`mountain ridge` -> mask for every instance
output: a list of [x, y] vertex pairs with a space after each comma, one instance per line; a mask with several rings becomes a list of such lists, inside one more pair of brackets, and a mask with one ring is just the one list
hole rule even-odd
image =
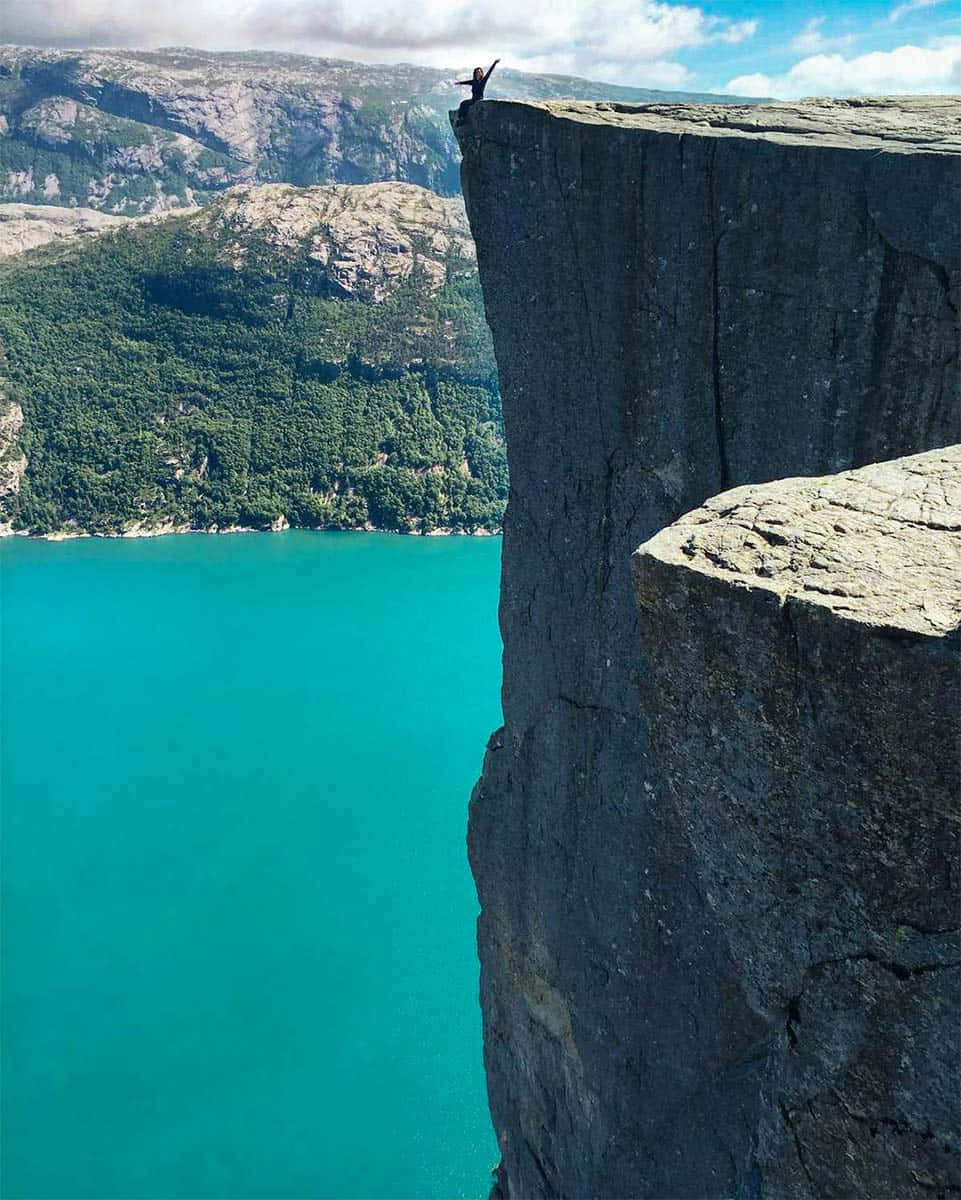
[[[405, 64], [383, 65], [262, 51], [211, 52], [180, 48], [153, 50], [70, 50], [0, 45], [0, 201], [84, 206], [124, 216], [201, 203], [225, 188], [243, 182], [350, 183], [396, 180], [418, 184], [448, 196], [459, 192], [456, 145], [446, 115], [461, 97], [451, 71]], [[606, 100], [632, 104], [702, 100], [731, 104], [740, 98], [626, 87], [555, 75], [535, 75], [500, 67], [490, 82], [491, 95], [507, 93], [518, 99]]]

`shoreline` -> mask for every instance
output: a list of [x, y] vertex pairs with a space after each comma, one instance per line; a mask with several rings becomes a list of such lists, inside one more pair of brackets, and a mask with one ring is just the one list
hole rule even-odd
[[445, 528], [426, 531], [386, 529], [368, 525], [345, 529], [292, 526], [285, 523], [266, 528], [259, 528], [247, 526], [234, 526], [221, 528], [200, 528], [185, 526], [161, 526], [142, 528], [133, 528], [116, 533], [102, 533], [85, 531], [59, 530], [38, 534], [23, 530], [14, 530], [8, 526], [0, 526], [0, 538], [15, 537], [53, 542], [59, 542], [83, 539], [126, 540], [188, 534], [215, 536], [244, 533], [255, 533], [266, 534], [287, 532], [328, 533], [379, 533], [405, 537], [498, 537], [502, 535], [502, 528], [479, 528], [473, 531]]

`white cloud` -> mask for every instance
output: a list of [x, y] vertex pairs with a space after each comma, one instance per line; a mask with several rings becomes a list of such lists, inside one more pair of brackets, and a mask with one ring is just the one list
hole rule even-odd
[[945, 0], [904, 0], [904, 2], [896, 6], [889, 15], [889, 21], [893, 23], [914, 12], [925, 9], [937, 6], [945, 2]]
[[735, 77], [722, 90], [728, 93], [744, 96], [761, 97], [769, 98], [775, 95], [773, 91], [773, 77], [764, 74], [757, 73]]
[[825, 36], [823, 28], [827, 19], [823, 15], [812, 18], [807, 22], [802, 31], [793, 38], [791, 44], [791, 49], [802, 54], [811, 55], [841, 48], [851, 44], [854, 38], [852, 34]]
[[758, 29], [760, 23], [756, 18], [730, 23], [720, 28], [716, 35], [717, 40], [730, 44], [737, 44], [754, 36]]
[[819, 54], [807, 57], [794, 64], [786, 74], [773, 76], [758, 74], [740, 76], [729, 81], [725, 90], [732, 93], [776, 96], [781, 99], [815, 95], [849, 96], [854, 95], [943, 93], [961, 91], [961, 37], [940, 38], [938, 44], [927, 47], [904, 45], [890, 51], [879, 51], [846, 58], [840, 54]]
[[689, 80], [689, 71], [674, 57], [682, 51], [717, 43], [737, 44], [755, 36], [758, 21], [718, 18], [696, 4], [662, 0], [443, 0], [170, 0], [146, 5], [140, 0], [0, 0], [0, 40], [27, 44], [140, 46], [191, 45], [213, 49], [275, 49], [376, 61], [409, 61], [444, 67], [501, 56], [505, 65], [585, 75], [619, 82], [650, 83], [675, 87]]

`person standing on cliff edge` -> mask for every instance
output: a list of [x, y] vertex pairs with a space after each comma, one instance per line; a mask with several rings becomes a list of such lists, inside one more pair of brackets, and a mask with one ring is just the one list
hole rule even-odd
[[471, 78], [453, 82], [458, 86], [470, 86], [472, 90], [471, 98], [463, 100], [459, 106], [456, 124], [461, 125], [466, 121], [469, 110], [473, 104], [483, 99], [484, 91], [491, 74], [500, 60], [496, 58], [485, 74], [482, 67], [475, 67]]

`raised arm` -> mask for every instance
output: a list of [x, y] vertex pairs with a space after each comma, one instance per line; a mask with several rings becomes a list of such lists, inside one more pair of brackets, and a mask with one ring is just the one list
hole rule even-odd
[[494, 69], [500, 61], [499, 59], [495, 59], [486, 73], [482, 81], [486, 84], [490, 77]]

